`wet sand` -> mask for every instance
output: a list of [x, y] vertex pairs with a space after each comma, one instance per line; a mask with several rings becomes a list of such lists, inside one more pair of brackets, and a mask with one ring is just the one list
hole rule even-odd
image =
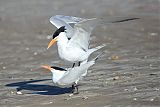
[[[1, 0], [0, 3], [0, 79], [0, 106], [3, 107], [73, 107], [148, 107], [160, 107], [160, 36], [160, 23], [159, 0], [91, 0], [87, 1], [73, 0], [34, 0], [30, 1], [22, 0]], [[51, 80], [51, 73], [48, 72], [40, 67], [43, 64], [47, 64], [68, 67], [72, 65], [61, 61], [57, 54], [57, 48], [55, 44], [50, 50], [46, 50], [51, 34], [57, 29], [49, 23], [49, 18], [57, 14], [70, 15], [87, 18], [91, 18], [95, 17], [102, 18], [106, 20], [117, 17], [138, 17], [141, 19], [124, 23], [110, 24], [104, 23], [97, 26], [93, 32], [91, 39], [91, 47], [93, 47], [104, 43], [108, 46], [103, 50], [106, 52], [97, 62], [94, 66], [89, 69], [90, 73], [81, 81], [78, 83], [80, 84], [79, 88], [80, 94], [69, 97], [71, 89], [70, 87], [60, 87], [54, 86]], [[95, 52], [90, 59], [97, 55], [100, 52]]]

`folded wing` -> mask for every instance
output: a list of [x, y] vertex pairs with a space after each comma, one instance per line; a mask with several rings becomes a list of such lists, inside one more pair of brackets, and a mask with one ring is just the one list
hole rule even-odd
[[65, 85], [69, 84], [73, 84], [74, 82], [78, 82], [86, 71], [87, 69], [88, 71], [88, 68], [94, 64], [96, 63], [92, 61], [91, 61], [89, 62], [88, 62], [80, 66], [72, 68], [69, 68], [67, 72], [66, 71], [64, 75], [59, 81], [58, 80], [59, 84]]

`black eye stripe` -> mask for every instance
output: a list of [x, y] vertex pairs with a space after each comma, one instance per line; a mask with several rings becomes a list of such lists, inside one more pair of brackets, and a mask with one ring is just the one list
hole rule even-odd
[[61, 32], [65, 32], [66, 28], [65, 30], [65, 26], [63, 26], [61, 27], [55, 31], [55, 33], [53, 35], [53, 39], [58, 36]]

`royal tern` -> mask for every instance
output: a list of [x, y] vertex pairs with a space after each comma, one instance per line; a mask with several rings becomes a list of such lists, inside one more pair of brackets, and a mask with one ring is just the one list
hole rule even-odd
[[[56, 26], [58, 28], [53, 35], [53, 38], [50, 43], [49, 42], [48, 48], [51, 47], [57, 40], [58, 52], [58, 53], [61, 59], [74, 63], [73, 66], [74, 68], [74, 64], [77, 62], [87, 61], [87, 60], [91, 53], [92, 53], [100, 49], [105, 46], [104, 44], [91, 49], [88, 49], [89, 45], [89, 41], [91, 33], [95, 26], [98, 21], [96, 18], [88, 19], [86, 19], [70, 16], [57, 15], [50, 18], [50, 22]], [[68, 24], [72, 23], [75, 24], [73, 28]]]
[[[94, 29], [99, 22], [108, 24], [111, 23], [118, 23], [132, 20], [139, 19], [137, 18], [118, 18], [118, 17], [114, 19], [115, 18], [113, 18], [109, 20], [103, 20], [96, 18], [86, 19], [72, 16], [56, 15], [57, 16], [53, 16], [50, 18], [50, 22], [58, 28], [53, 35], [53, 38], [49, 44], [47, 49], [50, 48], [57, 40], [58, 52], [58, 53], [61, 59], [74, 63], [73, 66], [74, 68], [75, 62], [79, 62], [79, 66], [81, 61], [83, 63], [85, 63], [90, 55], [92, 53], [100, 49], [106, 45], [102, 45], [95, 48], [89, 49], [89, 41], [92, 30]], [[73, 24], [74, 25], [73, 27], [69, 24]]]
[[100, 54], [95, 58], [94, 59], [83, 64], [79, 66], [72, 68], [62, 68], [53, 66], [43, 65], [42, 67], [52, 72], [52, 79], [53, 83], [54, 83], [61, 86], [65, 86], [72, 85], [73, 92], [72, 90], [73, 94], [74, 92], [76, 87], [76, 91], [75, 94], [78, 93], [78, 81], [83, 78], [85, 73], [86, 75], [86, 70], [87, 72], [88, 68], [95, 64], [95, 62], [102, 53]]

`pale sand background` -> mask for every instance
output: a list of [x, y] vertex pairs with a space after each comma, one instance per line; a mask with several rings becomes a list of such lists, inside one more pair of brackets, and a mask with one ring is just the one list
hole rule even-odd
[[[160, 14], [159, 10], [160, 8], [159, 0], [82, 0], [0, 0], [0, 106], [3, 107], [76, 107], [147, 107], [160, 106], [160, 52], [160, 30], [159, 22]], [[107, 46], [105, 49], [106, 54], [101, 57], [94, 66], [90, 68], [90, 72], [84, 80], [80, 81], [80, 94], [75, 96], [69, 97], [67, 92], [70, 91], [70, 88], [60, 88], [53, 85], [51, 80], [46, 80], [51, 78], [51, 73], [49, 73], [45, 70], [39, 67], [43, 64], [52, 64], [60, 66], [71, 66], [71, 64], [63, 63], [57, 55], [56, 45], [50, 49], [46, 50], [49, 40], [49, 36], [57, 29], [49, 23], [49, 18], [57, 14], [70, 15], [89, 18], [97, 17], [107, 19], [110, 17], [140, 17], [141, 19], [134, 21], [116, 24], [106, 25], [98, 25], [91, 36], [91, 46], [96, 46], [106, 42]], [[119, 60], [113, 60], [109, 58], [113, 55], [119, 56]], [[23, 95], [16, 95], [16, 88], [20, 89]], [[98, 54], [96, 51], [92, 57]]]

